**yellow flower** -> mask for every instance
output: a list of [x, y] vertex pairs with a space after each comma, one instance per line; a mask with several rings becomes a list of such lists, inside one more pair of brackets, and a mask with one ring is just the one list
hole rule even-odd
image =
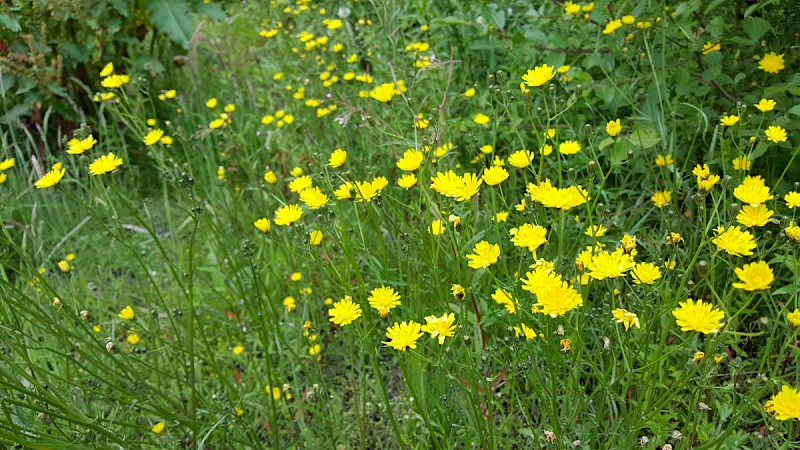
[[295, 167], [290, 171], [290, 175], [297, 178], [303, 175], [303, 170], [299, 167]]
[[740, 117], [737, 115], [726, 115], [722, 117], [721, 116], [720, 123], [724, 126], [725, 126], [729, 127], [734, 125], [740, 121]]
[[61, 167], [61, 163], [56, 163], [51, 170], [43, 176], [35, 183], [35, 187], [39, 189], [49, 188], [57, 185], [65, 175], [65, 169]]
[[795, 226], [791, 221], [789, 225], [784, 231], [784, 232], [789, 239], [793, 241], [800, 242], [800, 226]]
[[404, 171], [410, 172], [414, 171], [418, 169], [422, 163], [424, 159], [423, 153], [417, 150], [413, 149], [407, 149], [404, 153], [402, 158], [395, 164], [400, 169]]
[[323, 238], [323, 233], [318, 230], [314, 230], [309, 233], [309, 244], [313, 246], [320, 246]]
[[784, 54], [778, 55], [773, 51], [763, 55], [758, 64], [758, 68], [768, 73], [777, 73], [784, 69]]
[[254, 222], [254, 226], [262, 232], [267, 234], [270, 230], [271, 226], [269, 219], [265, 218], [260, 218]]
[[452, 284], [451, 287], [451, 293], [454, 297], [463, 298], [465, 294], [465, 289], [459, 284]]
[[509, 172], [503, 167], [499, 166], [495, 166], [485, 170], [481, 178], [485, 182], [490, 186], [494, 186], [499, 184], [504, 181], [509, 177]]
[[130, 306], [126, 306], [118, 313], [118, 317], [121, 319], [130, 321], [135, 319], [135, 313], [132, 307]]
[[330, 154], [328, 165], [332, 168], [337, 168], [343, 165], [346, 161], [347, 157], [347, 152], [343, 149], [339, 148]]
[[497, 288], [492, 295], [492, 299], [497, 303], [504, 306], [507, 311], [511, 314], [516, 314], [516, 310], [518, 305], [514, 300], [511, 294], [507, 291], [503, 289]]
[[162, 433], [165, 429], [165, 423], [162, 421], [155, 423], [151, 428], [151, 432], [158, 434]]
[[225, 119], [221, 118], [218, 118], [209, 123], [209, 128], [214, 129], [218, 129], [224, 126], [226, 123]]
[[505, 211], [503, 211], [495, 214], [493, 220], [498, 223], [504, 222], [508, 219], [509, 213]]
[[794, 191], [788, 193], [784, 195], [784, 200], [786, 203], [788, 208], [793, 209], [800, 206], [800, 192]]
[[655, 265], [651, 263], [637, 263], [630, 272], [635, 284], [652, 284], [662, 276], [660, 269]]
[[472, 97], [476, 94], [476, 90], [473, 88], [469, 88], [462, 94], [467, 97]]
[[491, 145], [487, 144], [480, 147], [480, 152], [484, 154], [489, 154], [493, 153], [494, 149], [495, 148]]
[[741, 184], [734, 189], [734, 197], [746, 204], [756, 206], [774, 198], [774, 196], [769, 193], [770, 189], [765, 185], [765, 181], [759, 176], [748, 176], [743, 180]]
[[524, 248], [535, 254], [536, 251], [539, 247], [547, 242], [546, 236], [547, 232], [547, 229], [538, 225], [534, 225], [527, 223], [517, 228], [512, 228], [510, 231], [512, 243], [517, 247]]
[[566, 14], [571, 15], [575, 15], [581, 12], [581, 6], [572, 2], [573, 1], [568, 1], [564, 3], [564, 10]]
[[626, 16], [622, 16], [621, 19], [622, 23], [625, 24], [629, 25], [634, 23], [635, 21], [635, 16], [631, 15], [624, 15]]
[[656, 207], [661, 208], [672, 200], [670, 191], [656, 191], [651, 198], [651, 202], [652, 201]]
[[237, 345], [232, 349], [232, 353], [235, 355], [239, 355], [243, 353], [245, 351], [245, 347], [242, 345]]
[[210, 109], [213, 109], [217, 107], [218, 101], [216, 98], [210, 98], [205, 102], [205, 106]]
[[767, 403], [764, 408], [778, 420], [800, 419], [800, 393], [796, 390], [787, 386], [783, 386], [780, 393], [775, 394]]
[[722, 50], [721, 49], [721, 44], [719, 43], [706, 42], [703, 47], [702, 50], [702, 55], [706, 55], [713, 52]]
[[311, 177], [307, 175], [303, 176], [300, 176], [296, 178], [289, 183], [289, 187], [290, 191], [298, 193], [306, 189], [311, 187], [313, 185], [313, 181]]
[[608, 122], [605, 128], [606, 131], [609, 136], [614, 137], [618, 136], [621, 132], [622, 127], [621, 124], [620, 119], [616, 119]]
[[729, 226], [726, 230], [723, 226], [714, 230], [718, 234], [712, 241], [718, 248], [733, 256], [748, 256], [753, 254], [752, 250], [757, 247], [754, 236], [747, 231], [743, 231], [737, 226]]
[[722, 320], [725, 316], [724, 312], [714, 307], [710, 303], [706, 303], [701, 300], [694, 300], [690, 298], [685, 302], [680, 302], [678, 307], [673, 310], [672, 313], [676, 320], [678, 326], [680, 326], [682, 331], [694, 331], [706, 334], [717, 333], [722, 326]]
[[759, 111], [763, 112], [767, 112], [771, 111], [775, 108], [776, 104], [775, 100], [770, 99], [762, 98], [758, 103], [754, 105]]
[[127, 337], [127, 342], [132, 345], [137, 345], [140, 341], [140, 336], [133, 330], [131, 330]]
[[800, 310], [796, 309], [792, 312], [787, 313], [787, 319], [792, 326], [796, 327], [800, 327]]
[[640, 323], [638, 318], [636, 314], [628, 311], [624, 309], [614, 309], [612, 312], [613, 320], [624, 325], [625, 331], [629, 331], [632, 326], [636, 326], [636, 328], [640, 328]]
[[273, 171], [269, 170], [264, 174], [263, 178], [266, 182], [270, 184], [274, 184], [277, 182], [277, 178]]
[[537, 299], [537, 303], [532, 306], [532, 312], [546, 314], [552, 317], [562, 316], [568, 312], [583, 305], [583, 301], [581, 296], [570, 284], [563, 280], [562, 276], [554, 271], [547, 265], [538, 265], [533, 271], [526, 274], [526, 278], [521, 280], [523, 284], [522, 289], [528, 291], [535, 295]]
[[570, 155], [575, 154], [581, 151], [581, 147], [579, 143], [570, 139], [559, 144], [558, 150], [562, 154], [566, 155]]
[[538, 87], [543, 85], [552, 79], [555, 75], [554, 67], [544, 64], [543, 65], [537, 66], [533, 69], [529, 69], [526, 74], [521, 77], [526, 86], [533, 87]]
[[391, 287], [381, 286], [382, 287], [371, 290], [370, 295], [368, 298], [369, 305], [373, 308], [377, 310], [381, 317], [386, 318], [390, 310], [400, 305], [401, 296]]
[[150, 146], [155, 144], [159, 142], [163, 135], [164, 131], [160, 129], [154, 129], [149, 131], [147, 135], [143, 138], [143, 141], [146, 146]]
[[387, 329], [386, 336], [389, 340], [381, 343], [400, 351], [404, 351], [409, 348], [416, 349], [416, 343], [419, 338], [423, 336], [420, 324], [413, 321], [399, 323], [395, 322], [394, 325]]
[[384, 83], [372, 89], [369, 93], [370, 98], [372, 98], [383, 103], [387, 103], [392, 100], [394, 96], [398, 93], [395, 88], [395, 83]]
[[608, 35], [613, 33], [617, 30], [622, 27], [623, 23], [620, 19], [616, 19], [614, 20], [610, 20], [606, 25], [602, 33]]
[[405, 189], [409, 189], [417, 184], [417, 177], [413, 174], [405, 174], [398, 179], [398, 184], [401, 188]]
[[296, 301], [294, 297], [288, 296], [283, 299], [283, 304], [287, 310], [287, 312], [292, 312], [296, 310]]
[[112, 62], [108, 62], [103, 68], [100, 73], [100, 77], [106, 77], [112, 74], [114, 69], [114, 66]]
[[497, 262], [500, 256], [501, 252], [500, 246], [496, 244], [491, 244], [486, 241], [480, 241], [473, 247], [473, 253], [466, 255], [469, 267], [476, 269], [487, 268]]
[[750, 170], [752, 165], [752, 161], [745, 155], [741, 155], [733, 159], [732, 163], [734, 170], [739, 171], [745, 171]]
[[537, 334], [534, 329], [525, 324], [526, 323], [521, 323], [519, 327], [515, 326], [513, 328], [516, 337], [524, 336], [526, 340], [531, 340], [537, 338]]
[[68, 142], [68, 147], [67, 154], [81, 154], [91, 149], [97, 142], [93, 136], [89, 134], [89, 136], [82, 140], [74, 138]]
[[301, 191], [299, 196], [301, 201], [307, 206], [312, 209], [318, 209], [326, 205], [329, 201], [329, 197], [322, 192], [318, 187], [311, 187], [305, 189]]
[[473, 117], [473, 121], [477, 124], [480, 125], [484, 125], [490, 122], [491, 118], [488, 116], [482, 113], [478, 113]]
[[295, 204], [285, 205], [281, 207], [275, 211], [275, 217], [274, 221], [276, 225], [281, 226], [289, 226], [301, 218], [303, 212], [300, 206]]
[[758, 261], [757, 262], [746, 264], [741, 268], [736, 268], [735, 273], [742, 283], [732, 283], [734, 288], [742, 289], [748, 291], [765, 290], [769, 289], [770, 285], [774, 280], [774, 275], [772, 270], [765, 261]]
[[11, 158], [1, 161], [0, 163], [0, 171], [4, 171], [14, 167], [15, 165], [15, 158]]
[[768, 141], [775, 143], [787, 142], [787, 133], [785, 129], [780, 126], [774, 125], [768, 127], [764, 132]]
[[109, 89], [118, 88], [126, 84], [130, 81], [130, 77], [127, 75], [109, 75], [101, 81], [101, 86]]
[[774, 212], [768, 209], [764, 203], [756, 206], [744, 205], [739, 212], [736, 218], [737, 222], [746, 227], [760, 227], [766, 225]]
[[587, 191], [579, 185], [561, 189], [552, 186], [550, 179], [546, 179], [537, 185], [530, 183], [529, 182], [526, 189], [533, 201], [540, 203], [544, 206], [550, 208], [557, 208], [563, 210], [568, 210], [586, 203], [589, 197]]
[[330, 317], [329, 321], [337, 325], [345, 326], [351, 323], [361, 317], [362, 313], [361, 306], [353, 302], [351, 296], [345, 296], [343, 299], [333, 304], [333, 307], [328, 312]]
[[591, 276], [598, 281], [606, 278], [615, 278], [624, 276], [626, 272], [634, 268], [635, 264], [632, 256], [624, 252], [624, 249], [620, 247], [613, 252], [602, 251], [592, 256], [591, 260], [587, 266]]
[[658, 154], [655, 161], [658, 167], [665, 167], [673, 164], [674, 163], [673, 159], [671, 155], [666, 155]]
[[453, 313], [444, 313], [440, 318], [433, 315], [425, 317], [426, 324], [421, 327], [420, 331], [428, 333], [432, 339], [437, 339], [440, 345], [444, 345], [445, 338], [454, 336], [456, 327], [453, 324], [455, 320], [455, 317]]
[[123, 165], [123, 160], [112, 153], [109, 153], [96, 159], [89, 165], [89, 172], [93, 175], [99, 175], [115, 171], [119, 167]]
[[512, 166], [518, 168], [525, 168], [529, 166], [534, 159], [534, 155], [532, 152], [525, 150], [518, 150], [509, 155], [508, 159], [508, 163]]

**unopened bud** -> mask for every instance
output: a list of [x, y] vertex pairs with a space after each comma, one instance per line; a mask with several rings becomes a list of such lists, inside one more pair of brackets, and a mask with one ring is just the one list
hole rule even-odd
[[582, 95], [582, 91], [583, 89], [582, 84], [577, 84], [576, 88], [575, 89], [575, 93], [577, 97], [581, 97]]
[[508, 77], [506, 72], [502, 70], [498, 70], [495, 75], [498, 84], [502, 85], [507, 81]]

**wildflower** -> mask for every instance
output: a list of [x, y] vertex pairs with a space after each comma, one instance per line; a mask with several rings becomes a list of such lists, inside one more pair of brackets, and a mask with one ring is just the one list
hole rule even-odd
[[118, 313], [118, 317], [121, 319], [130, 321], [135, 319], [135, 313], [132, 307], [130, 306], [126, 306]]
[[295, 282], [297, 281], [301, 281], [303, 277], [301, 272], [293, 272], [290, 276], [289, 278], [290, 280]]
[[666, 167], [673, 164], [675, 162], [674, 161], [671, 155], [665, 155], [659, 154], [656, 158], [655, 162], [658, 167]]
[[774, 280], [774, 275], [772, 270], [765, 261], [758, 261], [757, 262], [746, 264], [741, 268], [736, 268], [735, 273], [742, 283], [732, 283], [733, 287], [747, 291], [765, 290], [769, 289], [770, 285]]
[[499, 245], [490, 243], [486, 241], [480, 241], [473, 247], [473, 253], [466, 255], [469, 267], [476, 269], [487, 268], [497, 262], [500, 256], [501, 250]]
[[721, 49], [721, 43], [718, 43], [706, 42], [703, 47], [702, 50], [702, 55], [706, 55], [713, 52], [722, 50]]
[[496, 213], [494, 217], [493, 218], [494, 221], [498, 223], [505, 222], [510, 214], [506, 211], [502, 211], [497, 213]]
[[209, 123], [209, 128], [214, 129], [218, 129], [225, 125], [227, 121], [223, 118], [219, 118], [214, 120]]
[[466, 97], [472, 97], [476, 94], [476, 90], [473, 88], [469, 88], [462, 94]]
[[382, 286], [380, 288], [376, 288], [371, 291], [368, 300], [370, 306], [377, 310], [381, 316], [381, 317], [386, 318], [390, 310], [400, 305], [400, 301], [401, 297], [393, 288]]
[[758, 68], [768, 73], [777, 73], [784, 69], [784, 54], [777, 55], [773, 50], [763, 56], [759, 61]]
[[394, 83], [384, 83], [374, 88], [374, 89], [369, 92], [369, 97], [381, 102], [386, 103], [390, 102], [397, 93]]
[[323, 234], [320, 230], [314, 230], [309, 233], [309, 244], [313, 246], [317, 246], [321, 245]]
[[651, 263], [637, 263], [631, 270], [630, 272], [635, 284], [652, 284], [662, 276], [660, 269], [655, 265]]
[[552, 79], [555, 75], [554, 67], [544, 64], [543, 65], [537, 66], [533, 69], [529, 69], [526, 74], [521, 77], [524, 83], [529, 87], [538, 87], [543, 85]]
[[[571, 339], [566, 338], [562, 339], [561, 338], [559, 345], [561, 345], [561, 351], [566, 353], [567, 352], [571, 349], [571, 343], [572, 343]], [[551, 430], [550, 434], [546, 433], [545, 433], [548, 439], [552, 442], [556, 439], [554, 435]]]
[[57, 264], [62, 273], [69, 273], [72, 269], [72, 268], [69, 263], [65, 260], [60, 260]]
[[333, 304], [333, 307], [328, 312], [330, 317], [329, 321], [337, 325], [345, 326], [351, 323], [361, 317], [362, 311], [360, 305], [353, 302], [351, 296], [345, 296], [343, 299]]
[[509, 155], [508, 159], [508, 163], [512, 166], [518, 168], [525, 168], [529, 166], [534, 159], [534, 155], [532, 152], [525, 150], [518, 150]]
[[289, 191], [299, 193], [313, 185], [313, 181], [311, 177], [307, 175], [301, 176], [296, 178], [289, 183]]
[[591, 237], [596, 237], [594, 238], [605, 236], [607, 229], [601, 224], [596, 225], [591, 225], [586, 229], [584, 234]]
[[546, 314], [552, 317], [562, 316], [568, 312], [583, 305], [583, 300], [581, 296], [570, 284], [563, 280], [562, 276], [552, 271], [547, 265], [538, 266], [532, 271], [526, 273], [526, 278], [521, 280], [523, 284], [522, 288], [527, 291], [533, 293], [537, 299], [537, 303], [533, 305], [532, 309], [534, 313], [539, 313]]
[[446, 337], [450, 337], [454, 336], [455, 328], [457, 328], [453, 324], [455, 320], [455, 317], [453, 313], [444, 313], [440, 318], [433, 315], [425, 317], [426, 324], [421, 327], [420, 331], [429, 333], [431, 338], [434, 339], [438, 338], [439, 345], [443, 345]]
[[608, 135], [612, 137], [617, 137], [621, 132], [622, 127], [619, 118], [614, 120], [610, 121], [606, 124], [605, 130]]
[[490, 186], [494, 186], [499, 184], [504, 181], [509, 177], [509, 172], [503, 167], [499, 166], [495, 166], [488, 169], [486, 169], [480, 178]]
[[603, 34], [609, 35], [613, 33], [617, 30], [622, 27], [623, 23], [620, 19], [613, 19], [615, 20], [610, 20], [606, 25], [603, 31]]
[[14, 167], [15, 165], [15, 158], [9, 158], [0, 162], [0, 171], [4, 171]]
[[83, 139], [79, 139], [75, 138], [71, 139], [68, 143], [68, 147], [67, 154], [81, 154], [91, 149], [97, 142], [93, 136], [89, 134], [89, 136]]
[[473, 121], [477, 124], [480, 125], [484, 125], [490, 122], [491, 118], [488, 116], [482, 113], [478, 113], [473, 117]]
[[463, 298], [465, 295], [465, 289], [459, 284], [452, 284], [451, 287], [451, 294], [455, 297], [459, 298]]
[[273, 171], [269, 170], [271, 171], [267, 171], [264, 175], [263, 178], [266, 182], [270, 184], [274, 184], [277, 182], [277, 178]]
[[162, 433], [165, 429], [165, 423], [162, 421], [155, 423], [151, 428], [151, 432], [158, 434]]
[[112, 153], [109, 153], [96, 159], [89, 165], [89, 172], [93, 175], [99, 175], [114, 171], [123, 164], [123, 160]]
[[242, 345], [237, 345], [232, 349], [232, 353], [235, 355], [239, 355], [241, 354], [245, 351], [245, 347]]
[[638, 318], [636, 314], [628, 311], [624, 309], [614, 309], [612, 312], [613, 320], [624, 325], [625, 331], [629, 331], [632, 326], [636, 326], [636, 328], [640, 328], [640, 323]]
[[517, 247], [526, 248], [531, 252], [535, 254], [536, 250], [547, 241], [546, 237], [547, 229], [538, 225], [534, 225], [527, 223], [517, 228], [512, 228], [510, 231], [512, 243]]
[[576, 154], [581, 151], [581, 145], [577, 142], [572, 140], [568, 140], [563, 142], [559, 144], [558, 150], [560, 154], [569, 155]]
[[787, 319], [792, 326], [796, 327], [800, 327], [800, 310], [796, 309], [792, 312], [787, 313]]
[[302, 215], [302, 210], [300, 206], [295, 204], [285, 205], [281, 207], [275, 211], [275, 217], [274, 221], [276, 225], [281, 226], [289, 226], [293, 223], [300, 219]]
[[218, 101], [216, 98], [210, 98], [205, 102], [205, 106], [210, 109], [213, 109], [217, 107]]
[[413, 174], [405, 174], [398, 179], [398, 185], [404, 189], [409, 189], [415, 185], [418, 181], [415, 175]]
[[381, 343], [400, 351], [405, 351], [407, 348], [416, 349], [416, 342], [423, 334], [421, 331], [421, 325], [413, 321], [405, 322], [400, 323], [395, 322], [394, 325], [387, 329], [386, 336], [389, 340]]
[[672, 313], [676, 320], [678, 326], [680, 326], [682, 331], [694, 331], [706, 334], [717, 333], [722, 325], [722, 320], [725, 316], [724, 312], [714, 307], [710, 303], [706, 303], [701, 300], [694, 300], [690, 298], [685, 302], [680, 302], [678, 307], [673, 310]]
[[586, 203], [589, 197], [587, 191], [579, 185], [562, 189], [553, 187], [549, 178], [536, 185], [528, 183], [526, 190], [530, 195], [532, 200], [541, 204], [546, 207], [564, 210], [568, 210]]
[[301, 201], [307, 206], [312, 209], [318, 209], [326, 205], [329, 201], [329, 197], [322, 192], [318, 187], [311, 187], [305, 189], [301, 191], [299, 196]]
[[597, 280], [601, 280], [607, 278], [615, 278], [624, 276], [626, 272], [634, 268], [635, 264], [632, 257], [624, 252], [623, 248], [619, 248], [613, 252], [602, 251], [592, 256], [591, 260], [587, 266], [590, 271], [590, 275]]
[[343, 165], [346, 161], [347, 153], [344, 149], [338, 148], [330, 155], [328, 164], [332, 168], [337, 168]]
[[49, 188], [57, 185], [65, 175], [65, 170], [59, 162], [53, 165], [51, 170], [43, 176], [35, 183], [35, 187], [39, 189]]
[[736, 218], [737, 222], [746, 227], [758, 227], [766, 225], [774, 212], [770, 210], [763, 204], [757, 206], [745, 205], [741, 208]]
[[130, 82], [130, 76], [122, 74], [120, 75], [110, 75], [105, 78], [101, 81], [101, 86], [107, 88], [111, 89], [118, 88]]
[[714, 230], [718, 234], [712, 241], [718, 248], [733, 256], [748, 256], [753, 254], [752, 250], [757, 247], [754, 236], [747, 231], [743, 231], [737, 226], [729, 226], [726, 230], [723, 226]]
[[146, 146], [150, 146], [158, 143], [164, 134], [164, 131], [160, 129], [153, 129], [147, 133], [143, 139], [143, 141]]
[[108, 62], [103, 68], [100, 73], [99, 72], [100, 77], [106, 77], [110, 76], [113, 72], [114, 68], [114, 66], [112, 62]]
[[775, 108], [776, 104], [775, 100], [770, 99], [762, 98], [758, 103], [754, 105], [759, 111], [763, 112], [767, 112], [771, 111]]
[[530, 327], [524, 323], [521, 323], [519, 327], [515, 326], [513, 328], [516, 337], [524, 336], [526, 340], [530, 340], [536, 338], [537, 334], [534, 329]]
[[395, 165], [400, 169], [407, 172], [412, 172], [418, 169], [422, 163], [424, 159], [423, 153], [417, 150], [413, 149], [407, 149], [404, 153], [402, 158]]
[[626, 16], [622, 16], [621, 19], [622, 23], [628, 25], [633, 24], [635, 21], [635, 16], [631, 15], [624, 15]]
[[697, 351], [693, 356], [693, 361], [698, 362], [702, 360], [705, 356], [705, 353], [701, 351]]
[[783, 385], [781, 392], [771, 397], [765, 406], [765, 410], [772, 415], [778, 420], [800, 419], [800, 394], [797, 390]]
[[793, 224], [793, 222], [790, 222], [789, 226], [783, 231], [790, 240], [800, 242], [800, 227]]
[[698, 164], [693, 171], [697, 178], [698, 189], [703, 192], [709, 192], [713, 187], [720, 179], [719, 175], [712, 174], [707, 164], [701, 166]]
[[270, 230], [271, 226], [269, 219], [265, 218], [260, 218], [254, 222], [254, 226], [262, 232], [267, 234]]
[[503, 289], [497, 288], [492, 295], [492, 299], [497, 303], [505, 307], [506, 310], [511, 314], [515, 314], [518, 303], [515, 302], [511, 294], [507, 291]]
[[657, 208], [661, 208], [667, 203], [671, 202], [671, 191], [656, 191], [651, 198], [651, 200]]
[[295, 178], [300, 177], [303, 175], [303, 170], [299, 167], [295, 167], [290, 171], [290, 175]]
[[742, 182], [742, 183], [733, 190], [734, 197], [746, 204], [753, 206], [757, 206], [769, 200], [773, 199], [774, 196], [769, 194], [770, 189], [765, 184], [764, 180], [759, 176], [747, 176]]
[[573, 1], [568, 1], [564, 3], [564, 10], [566, 14], [571, 15], [575, 15], [581, 12], [581, 6], [572, 2]]
[[296, 310], [296, 301], [294, 297], [288, 296], [283, 299], [283, 304], [288, 312], [292, 312]]
[[621, 245], [625, 252], [630, 253], [636, 248], [637, 242], [636, 238], [637, 237], [625, 234], [621, 241]]
[[732, 126], [739, 122], [741, 118], [737, 115], [726, 115], [722, 117], [721, 117], [720, 121], [721, 125], [728, 127]]
[[481, 146], [479, 149], [481, 153], [486, 154], [490, 154], [494, 152], [494, 147], [491, 145], [488, 144]]
[[768, 141], [775, 143], [787, 142], [787, 132], [782, 126], [772, 125], [767, 128], [764, 132]]
[[746, 156], [742, 155], [732, 159], [732, 163], [734, 170], [739, 171], [745, 171], [750, 170], [752, 165], [752, 161]]

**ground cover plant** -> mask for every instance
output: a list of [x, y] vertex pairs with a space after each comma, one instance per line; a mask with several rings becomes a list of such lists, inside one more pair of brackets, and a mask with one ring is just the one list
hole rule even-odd
[[149, 72], [130, 55], [108, 55], [87, 90], [93, 108], [78, 127], [60, 127], [43, 114], [38, 127], [14, 120], [3, 123], [0, 159], [1, 278], [0, 285], [0, 443], [25, 448], [797, 448], [800, 403], [798, 371], [800, 199], [800, 76], [795, 55], [798, 17], [790, 2], [434, 2], [345, 2], [275, 1], [226, 6], [224, 22], [199, 22], [179, 63]]

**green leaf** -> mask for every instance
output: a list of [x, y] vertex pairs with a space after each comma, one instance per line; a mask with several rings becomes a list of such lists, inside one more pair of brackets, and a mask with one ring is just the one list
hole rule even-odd
[[130, 17], [129, 16], [129, 6], [125, 0], [109, 0], [109, 4], [117, 13], [126, 18]]
[[772, 29], [771, 24], [765, 19], [753, 17], [742, 20], [742, 27], [745, 32], [749, 36], [751, 40], [756, 41], [760, 39], [769, 31]]
[[4, 13], [0, 13], [0, 25], [12, 32], [17, 32], [21, 31], [21, 27], [16, 19]]
[[800, 116], [800, 104], [794, 106], [787, 111], [787, 115], [791, 115]]
[[639, 127], [630, 134], [629, 140], [635, 145], [645, 149], [653, 147], [661, 142], [661, 138], [656, 130], [650, 127]]
[[201, 4], [196, 6], [197, 12], [198, 12], [212, 19], [217, 20], [226, 20], [227, 16], [222, 8], [217, 5], [208, 3], [210, 4]]
[[189, 7], [185, 0], [148, 0], [148, 8], [151, 13], [153, 23], [159, 30], [163, 32], [175, 43], [186, 49], [189, 47], [189, 42], [193, 28], [192, 20], [189, 15]]
[[775, 296], [782, 295], [787, 295], [796, 294], [797, 292], [797, 288], [796, 286], [792, 284], [788, 284], [771, 292], [771, 295]]

